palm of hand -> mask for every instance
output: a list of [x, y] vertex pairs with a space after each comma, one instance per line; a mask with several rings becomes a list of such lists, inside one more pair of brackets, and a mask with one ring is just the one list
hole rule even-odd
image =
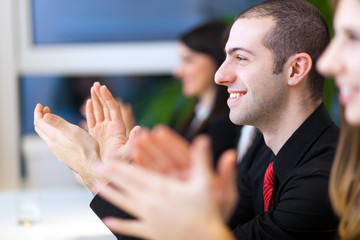
[[116, 156], [121, 155], [121, 151], [124, 146], [127, 142], [126, 131], [123, 124], [110, 121], [97, 122], [94, 127], [89, 129], [90, 135], [94, 137], [97, 141], [100, 147], [100, 155], [102, 159], [103, 159], [109, 156]]
[[[63, 162], [66, 164], [76, 172], [87, 167], [93, 165], [88, 161], [96, 162], [98, 158], [99, 146], [96, 140], [92, 137], [84, 130], [74, 125], [68, 125], [73, 128], [74, 135], [64, 133], [60, 131], [58, 131], [52, 142], [48, 144], [50, 148], [61, 162]], [[80, 166], [82, 164], [85, 166]]]
[[34, 118], [35, 130], [48, 146], [59, 160], [67, 165], [77, 173], [84, 172], [91, 169], [92, 163], [98, 161], [99, 147], [97, 141], [84, 130], [81, 128], [68, 122], [56, 115], [50, 113], [50, 109], [47, 107], [43, 108], [42, 104], [38, 104], [35, 109], [34, 114]]

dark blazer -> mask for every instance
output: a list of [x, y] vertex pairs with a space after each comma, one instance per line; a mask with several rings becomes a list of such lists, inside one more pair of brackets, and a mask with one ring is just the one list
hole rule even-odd
[[[303, 239], [334, 239], [337, 229], [337, 219], [332, 209], [329, 197], [328, 189], [329, 175], [336, 149], [338, 136], [338, 129], [329, 116], [323, 103], [316, 110], [291, 136], [275, 156], [269, 147], [263, 146], [256, 157], [247, 165], [243, 165], [244, 169], [239, 170], [243, 173], [239, 177], [238, 185], [240, 196], [237, 215], [232, 223], [233, 231], [237, 239], [272, 239], [298, 240]], [[273, 205], [270, 211], [264, 212], [263, 189], [263, 180], [266, 169], [270, 162], [274, 163], [274, 172], [276, 176]]]

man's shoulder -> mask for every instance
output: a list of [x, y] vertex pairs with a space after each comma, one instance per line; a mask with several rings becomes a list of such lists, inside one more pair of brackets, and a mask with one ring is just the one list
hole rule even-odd
[[306, 158], [304, 166], [305, 165], [311, 164], [319, 165], [324, 162], [328, 164], [332, 164], [335, 155], [338, 142], [339, 130], [337, 126], [333, 123], [332, 124], [328, 126], [312, 145], [307, 153], [304, 158], [305, 160]]
[[338, 140], [339, 130], [335, 124], [331, 124], [316, 140], [298, 163], [292, 174], [304, 176], [309, 175], [320, 175], [328, 177], [330, 174], [331, 169], [334, 158], [335, 157]]

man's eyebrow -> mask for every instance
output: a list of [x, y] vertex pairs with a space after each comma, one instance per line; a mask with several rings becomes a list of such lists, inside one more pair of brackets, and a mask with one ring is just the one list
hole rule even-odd
[[232, 48], [227, 51], [228, 54], [231, 55], [235, 52], [238, 51], [243, 51], [248, 53], [254, 56], [256, 55], [251, 51], [247, 49], [240, 47], [235, 47], [237, 48]]

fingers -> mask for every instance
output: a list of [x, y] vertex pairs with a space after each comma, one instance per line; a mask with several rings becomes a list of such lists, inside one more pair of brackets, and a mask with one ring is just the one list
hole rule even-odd
[[40, 138], [44, 140], [50, 148], [54, 145], [52, 139], [57, 136], [56, 135], [57, 132], [56, 129], [60, 124], [58, 121], [57, 116], [50, 113], [50, 108], [46, 107], [44, 108], [41, 104], [37, 104], [34, 111], [34, 128], [36, 132], [40, 137]]
[[221, 155], [218, 165], [217, 170], [218, 173], [217, 178], [217, 197], [223, 219], [227, 221], [230, 217], [234, 209], [239, 196], [238, 195], [236, 173], [236, 150], [228, 150]]
[[107, 105], [106, 101], [103, 96], [101, 92], [102, 92], [101, 89], [106, 88], [104, 85], [102, 86], [99, 87], [101, 88], [95, 88], [95, 90], [102, 107], [104, 116], [104, 119], [108, 121], [111, 121], [111, 116], [109, 107]]
[[114, 187], [114, 183], [112, 183], [102, 187], [97, 187], [98, 192], [102, 197], [115, 206], [125, 211], [129, 214], [135, 217], [139, 217], [139, 213], [136, 211], [136, 207], [135, 204], [137, 203], [137, 199], [135, 199], [131, 200], [131, 196], [125, 193], [122, 189]]
[[139, 167], [134, 167], [131, 165], [119, 162], [110, 161], [106, 164], [99, 165], [96, 170], [100, 175], [105, 176], [109, 179], [111, 179], [111, 184], [107, 185], [104, 187], [99, 186], [99, 194], [113, 204], [118, 207], [135, 216], [139, 216], [141, 210], [139, 207], [143, 202], [147, 200], [148, 195], [147, 192], [151, 193], [164, 181], [157, 175]]
[[59, 140], [64, 138], [64, 136], [58, 133], [60, 132], [55, 128], [49, 124], [48, 124], [43, 121], [41, 121], [36, 125], [35, 130], [36, 132], [40, 137], [48, 146], [50, 150], [54, 151], [54, 148], [56, 148], [57, 142], [61, 142], [61, 140]]
[[97, 81], [93, 86], [90, 91], [91, 95], [93, 109], [94, 117], [96, 122], [100, 122], [104, 121], [105, 118], [104, 113], [102, 106], [102, 104], [98, 96], [100, 85]]
[[224, 185], [234, 184], [236, 181], [236, 151], [233, 149], [229, 150], [228, 150], [221, 155], [219, 161], [217, 169], [218, 170], [218, 174], [221, 180]]
[[89, 128], [93, 128], [96, 124], [98, 122], [108, 121], [112, 121], [116, 123], [124, 124], [120, 108], [117, 102], [105, 85], [102, 86], [96, 81], [91, 89], [91, 103], [88, 102], [86, 108], [88, 123]]
[[35, 127], [36, 125], [39, 121], [39, 120], [43, 118], [43, 108], [42, 104], [38, 103], [35, 108], [34, 111], [34, 123]]
[[141, 127], [137, 125], [138, 126], [134, 126], [131, 130], [129, 134], [129, 141], [132, 142], [135, 140], [136, 136], [140, 133], [141, 129]]
[[[77, 138], [80, 132], [78, 131], [84, 131], [84, 130], [77, 126], [68, 122], [64, 119], [54, 114], [48, 113], [49, 114], [45, 114], [43, 118], [44, 122], [44, 127], [49, 128], [54, 128], [58, 130], [63, 134], [61, 135], [67, 136], [70, 138]], [[57, 133], [53, 131], [47, 130], [49, 131], [43, 131], [48, 133], [49, 137], [51, 132], [52, 133], [56, 134]], [[56, 138], [56, 135], [52, 137]]]
[[147, 233], [146, 228], [142, 222], [138, 220], [131, 220], [123, 219], [112, 217], [108, 217], [103, 219], [102, 219], [105, 225], [112, 231], [119, 234], [131, 236], [136, 237], [143, 239], [147, 239], [149, 236]]
[[49, 107], [46, 106], [43, 110], [43, 114], [45, 115], [46, 113], [50, 113], [51, 112]]
[[51, 112], [49, 107], [43, 107], [42, 104], [38, 103], [35, 108], [34, 111], [34, 125], [41, 119], [45, 116], [44, 115]]
[[93, 108], [92, 100], [90, 99], [88, 99], [86, 103], [86, 117], [88, 129], [91, 129], [95, 127], [96, 123], [96, 121]]
[[128, 140], [122, 149], [121, 154], [123, 162], [124, 161], [129, 163], [132, 162], [132, 151], [136, 137], [140, 131], [141, 129], [141, 127], [139, 126], [135, 126], [130, 132]]
[[221, 155], [218, 164], [217, 168], [218, 182], [220, 189], [223, 189], [222, 194], [223, 195], [225, 195], [224, 192], [237, 192], [237, 181], [236, 177], [237, 177], [236, 156], [236, 151], [233, 149], [229, 150], [228, 150]]
[[192, 172], [191, 176], [193, 177], [197, 176], [205, 189], [207, 188], [212, 189], [212, 196], [214, 199], [218, 213], [224, 220], [228, 220], [233, 211], [238, 197], [236, 183], [236, 154], [235, 150], [228, 150], [219, 158], [218, 172], [216, 175], [213, 170], [211, 147], [211, 143], [209, 138], [205, 136], [200, 136], [195, 139], [191, 147], [191, 158], [193, 166], [191, 168]]
[[47, 134], [44, 133], [47, 132], [48, 132], [49, 126], [46, 124], [44, 124], [44, 116], [46, 113], [50, 113], [50, 109], [47, 107], [43, 108], [42, 104], [38, 103], [35, 108], [34, 111], [34, 128], [37, 134], [47, 143], [51, 142]]
[[143, 129], [142, 131], [137, 134], [136, 138], [129, 137], [133, 147], [132, 157], [133, 161], [145, 168], [149, 169], [176, 177], [182, 178], [186, 176], [185, 172], [188, 170], [190, 159], [190, 150], [189, 143], [179, 135], [167, 127], [163, 126], [158, 126], [152, 131]]
[[103, 101], [103, 107], [109, 115], [107, 118], [108, 119], [118, 123], [119, 122], [123, 122], [123, 120], [121, 112], [119, 105], [115, 99], [105, 85], [104, 85], [100, 87], [100, 91], [101, 95], [100, 99], [104, 100]]
[[[145, 179], [151, 180], [152, 176], [147, 172], [139, 168], [136, 168], [131, 165], [117, 161], [111, 160], [107, 160], [105, 164], [98, 166], [97, 170], [100, 174], [108, 177], [111, 181], [111, 185], [116, 188], [121, 190], [122, 193], [127, 195], [130, 194], [134, 194], [134, 195], [138, 194], [138, 189], [143, 189], [146, 184]], [[105, 186], [104, 190], [108, 188]]]
[[134, 148], [133, 158], [135, 162], [144, 167], [158, 172], [166, 173], [170, 171], [173, 167], [171, 166], [173, 165], [171, 160], [164, 152], [161, 147], [156, 142], [153, 136], [149, 130], [145, 129], [140, 132], [136, 138], [133, 143], [135, 147]]
[[59, 130], [64, 136], [68, 136], [72, 137], [78, 133], [79, 127], [68, 122], [59, 116], [51, 113], [49, 107], [44, 107], [40, 104], [37, 104], [34, 111], [34, 120], [35, 130], [38, 134], [48, 145], [52, 146], [52, 139], [56, 138], [58, 133], [56, 130]]
[[208, 136], [202, 135], [196, 138], [195, 138], [190, 150], [191, 162], [195, 166], [190, 169], [197, 172], [192, 174], [203, 174], [203, 176], [207, 179], [208, 177], [212, 177], [214, 175], [212, 165], [213, 165], [212, 160], [213, 162], [211, 151], [211, 144], [210, 139]]
[[[153, 135], [156, 142], [168, 158], [171, 157], [172, 164], [176, 166], [176, 167], [180, 169], [187, 169], [190, 163], [189, 160], [190, 146], [188, 142], [182, 137], [168, 127], [160, 125], [155, 127], [153, 131]], [[176, 147], [176, 151], [174, 151], [174, 147]]]

